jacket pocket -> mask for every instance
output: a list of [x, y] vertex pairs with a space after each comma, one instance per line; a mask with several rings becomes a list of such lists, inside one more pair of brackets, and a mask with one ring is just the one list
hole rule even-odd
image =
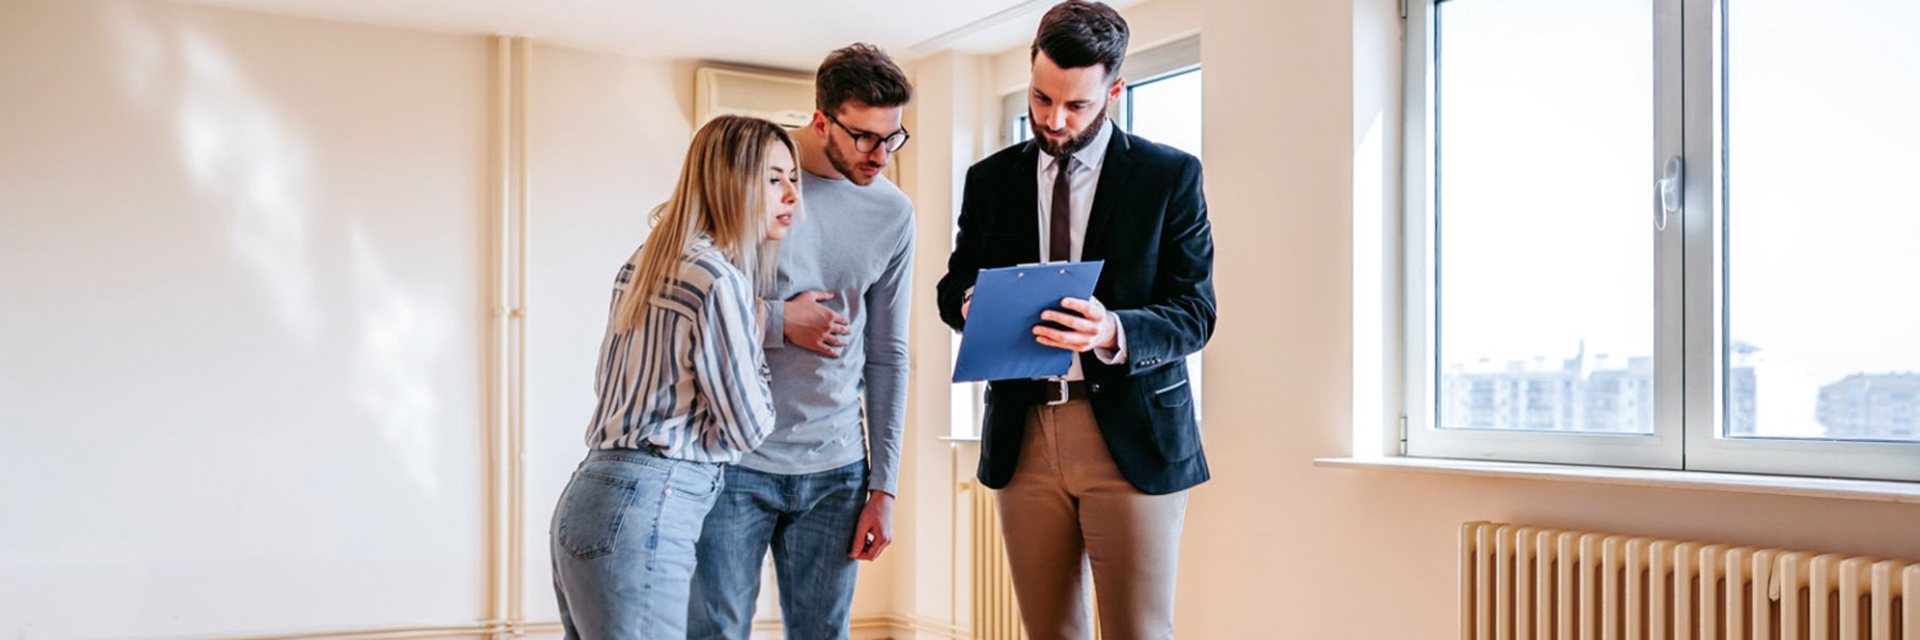
[[1200, 440], [1196, 422], [1193, 417], [1191, 388], [1183, 367], [1176, 374], [1159, 379], [1149, 388], [1151, 395], [1147, 404], [1150, 427], [1156, 450], [1165, 459], [1171, 462], [1183, 461], [1195, 455], [1200, 450]]

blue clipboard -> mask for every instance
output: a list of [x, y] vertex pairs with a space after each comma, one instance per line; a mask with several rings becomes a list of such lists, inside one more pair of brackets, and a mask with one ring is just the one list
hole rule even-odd
[[1075, 353], [1039, 344], [1032, 332], [1033, 326], [1042, 324], [1041, 313], [1047, 310], [1064, 310], [1058, 304], [1065, 298], [1090, 299], [1105, 261], [1055, 263], [979, 270], [953, 374], [953, 382], [964, 382], [1055, 377], [1068, 373]]

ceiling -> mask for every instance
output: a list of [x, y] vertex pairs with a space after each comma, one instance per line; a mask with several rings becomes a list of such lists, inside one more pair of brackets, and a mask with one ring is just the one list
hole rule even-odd
[[[973, 52], [998, 52], [1029, 42], [1039, 17], [1056, 0], [185, 0], [190, 3], [285, 15], [444, 32], [528, 36], [544, 43], [648, 57], [705, 59], [811, 71], [828, 51], [858, 40], [879, 44], [901, 62], [945, 49]], [[1108, 0], [1109, 4], [1122, 8], [1141, 0]]]

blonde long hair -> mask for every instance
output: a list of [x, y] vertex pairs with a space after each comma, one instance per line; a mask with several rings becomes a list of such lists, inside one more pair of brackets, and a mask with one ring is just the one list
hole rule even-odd
[[672, 196], [652, 212], [653, 229], [640, 249], [635, 271], [623, 294], [616, 317], [616, 330], [624, 333], [642, 324], [648, 305], [680, 271], [682, 257], [703, 233], [712, 238], [716, 249], [752, 280], [756, 294], [763, 298], [771, 294], [777, 266], [777, 243], [765, 240], [765, 176], [774, 143], [784, 145], [797, 164], [800, 153], [790, 135], [780, 127], [763, 119], [735, 116], [719, 116], [695, 133]]

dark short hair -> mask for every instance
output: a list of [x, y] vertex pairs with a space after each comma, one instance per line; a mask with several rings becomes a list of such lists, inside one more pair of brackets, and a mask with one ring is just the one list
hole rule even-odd
[[1127, 23], [1116, 10], [1101, 2], [1085, 0], [1067, 0], [1051, 8], [1042, 19], [1030, 53], [1030, 62], [1043, 50], [1056, 65], [1066, 69], [1103, 65], [1109, 80], [1117, 77], [1125, 58], [1129, 36]]
[[831, 52], [818, 68], [816, 76], [816, 109], [832, 116], [849, 100], [877, 107], [890, 107], [904, 105], [911, 100], [912, 88], [906, 75], [883, 50], [876, 46], [864, 43], [856, 43]]

